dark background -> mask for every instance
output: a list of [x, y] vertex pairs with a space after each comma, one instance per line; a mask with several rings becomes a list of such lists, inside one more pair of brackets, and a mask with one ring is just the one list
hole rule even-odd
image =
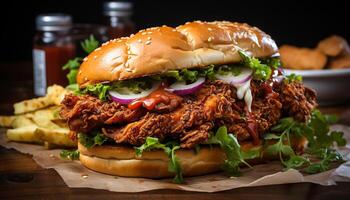
[[[204, 1], [170, 1], [166, 0], [162, 1], [149, 1], [134, 1], [135, 5], [135, 12], [133, 18], [138, 28], [144, 28], [166, 24], [167, 25], [176, 26], [185, 22], [199, 19], [208, 21], [215, 20], [228, 20], [232, 21], [245, 22], [258, 27], [271, 35], [279, 45], [288, 43], [289, 44], [312, 47], [316, 45], [319, 40], [332, 34], [338, 34], [350, 40], [349, 21], [349, 8], [346, 1], [328, 1], [324, 3], [320, 1], [309, 2], [305, 0], [303, 1], [293, 1], [289, 0], [279, 1], [249, 1], [245, 0], [217, 1], [210, 0]], [[20, 1], [10, 0], [6, 0], [6, 4], [2, 3], [0, 15], [1, 23], [1, 36], [0, 40], [1, 48], [0, 61], [7, 61], [30, 60], [31, 56], [32, 38], [35, 33], [34, 24], [35, 16], [41, 13], [54, 12], [63, 12], [73, 15], [74, 22], [83, 23], [100, 23], [102, 20], [102, 0], [45, 0]]]

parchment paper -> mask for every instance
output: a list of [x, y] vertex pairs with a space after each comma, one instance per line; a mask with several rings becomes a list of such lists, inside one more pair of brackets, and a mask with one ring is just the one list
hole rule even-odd
[[[65, 161], [59, 158], [60, 150], [45, 150], [42, 146], [38, 145], [20, 143], [12, 142], [8, 142], [5, 134], [1, 134], [0, 141], [0, 145], [8, 148], [12, 148], [24, 153], [33, 155], [33, 159], [43, 168], [53, 168], [58, 172], [66, 184], [70, 187], [77, 188], [82, 187], [108, 190], [118, 192], [139, 192], [160, 189], [176, 189], [189, 191], [210, 192], [214, 192], [232, 189], [242, 187], [269, 185], [289, 183], [308, 182], [324, 185], [334, 185], [336, 181], [350, 181], [350, 143], [347, 146], [340, 149], [341, 152], [348, 161], [337, 167], [325, 172], [313, 175], [304, 175], [293, 169], [284, 172], [279, 162], [272, 162], [268, 164], [257, 165], [252, 169], [242, 169], [243, 175], [239, 177], [227, 177], [224, 173], [219, 173], [203, 176], [185, 178], [185, 183], [180, 185], [172, 183], [172, 179], [151, 180], [153, 179], [119, 177], [98, 173], [90, 170], [80, 165], [79, 161]], [[344, 131], [346, 138], [350, 142], [350, 127], [339, 125], [334, 125], [333, 129]]]

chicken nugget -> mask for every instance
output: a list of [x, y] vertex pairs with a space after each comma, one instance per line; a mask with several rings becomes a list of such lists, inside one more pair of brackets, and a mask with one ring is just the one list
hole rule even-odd
[[345, 56], [334, 59], [329, 62], [329, 67], [332, 69], [339, 69], [350, 68], [350, 55], [346, 56]]
[[349, 45], [346, 40], [342, 37], [337, 35], [333, 35], [324, 39], [319, 42], [317, 48], [325, 54], [329, 56], [333, 57], [341, 55], [350, 55], [350, 49]]
[[288, 45], [284, 45], [279, 48], [282, 63], [285, 68], [294, 69], [306, 70], [311, 69], [320, 69], [324, 68], [326, 63], [327, 63], [327, 56], [319, 50], [315, 49], [305, 48], [301, 48], [294, 46]]

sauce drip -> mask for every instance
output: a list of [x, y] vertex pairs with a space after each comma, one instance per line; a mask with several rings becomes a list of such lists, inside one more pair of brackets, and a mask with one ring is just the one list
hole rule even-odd
[[166, 105], [169, 104], [172, 98], [176, 98], [177, 96], [174, 94], [170, 92], [165, 91], [163, 87], [160, 87], [160, 88], [153, 92], [149, 95], [143, 98], [137, 99], [128, 104], [128, 108], [135, 110], [141, 107], [142, 106], [148, 110], [153, 110], [157, 105], [161, 103]]

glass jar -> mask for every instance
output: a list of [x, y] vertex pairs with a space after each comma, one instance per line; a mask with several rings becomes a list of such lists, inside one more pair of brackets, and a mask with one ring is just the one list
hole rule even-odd
[[108, 34], [110, 38], [108, 39], [112, 39], [121, 37], [128, 36], [133, 33], [135, 33], [135, 25], [133, 21], [131, 20], [133, 5], [131, 2], [105, 2], [103, 5], [103, 10], [104, 20], [103, 24], [108, 27]]
[[58, 84], [63, 86], [67, 85], [66, 71], [62, 71], [62, 66], [71, 58], [75, 57], [75, 46], [70, 35], [70, 31], [72, 27], [72, 20], [71, 16], [64, 14], [43, 14], [36, 17], [36, 35], [34, 36], [33, 55], [34, 77], [34, 95], [41, 96], [45, 95], [47, 86]]

